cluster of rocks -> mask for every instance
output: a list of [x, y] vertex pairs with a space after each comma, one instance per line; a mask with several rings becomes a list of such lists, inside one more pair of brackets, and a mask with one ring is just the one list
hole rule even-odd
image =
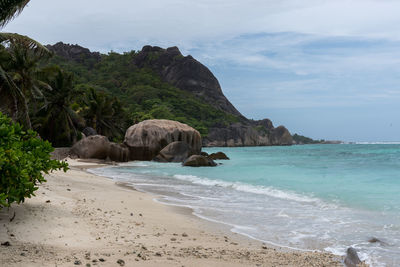
[[109, 141], [107, 137], [99, 135], [92, 129], [88, 128], [83, 131], [85, 137], [74, 145], [71, 149], [70, 156], [87, 159], [106, 159], [119, 162], [124, 162], [132, 160], [152, 160], [160, 162], [181, 162], [185, 166], [217, 166], [214, 160], [221, 159], [229, 159], [224, 153], [220, 152], [207, 155], [207, 153], [201, 152], [202, 142], [200, 133], [193, 128], [185, 124], [176, 121], [166, 120], [147, 120], [130, 127], [126, 132], [125, 138], [123, 143], [119, 144]]

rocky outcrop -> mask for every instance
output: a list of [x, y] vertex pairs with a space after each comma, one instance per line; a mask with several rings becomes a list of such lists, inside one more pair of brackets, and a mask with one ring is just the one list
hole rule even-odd
[[283, 126], [278, 126], [278, 127], [273, 129], [270, 134], [269, 137], [272, 146], [273, 145], [292, 145], [293, 141], [292, 137], [289, 131]]
[[86, 59], [93, 59], [94, 62], [97, 62], [101, 60], [101, 54], [98, 52], [92, 52], [87, 48], [85, 48], [76, 44], [74, 45], [70, 44], [66, 44], [62, 42], [59, 42], [53, 45], [46, 45], [46, 49], [47, 48], [51, 51], [57, 55], [76, 62], [80, 63], [84, 61]]
[[185, 160], [182, 165], [184, 166], [195, 167], [213, 167], [218, 165], [211, 159], [200, 155], [192, 155], [192, 156]]
[[129, 149], [123, 145], [110, 142], [107, 137], [99, 135], [94, 135], [81, 139], [78, 143], [74, 144], [70, 151], [70, 155], [73, 157], [76, 157], [84, 159], [107, 159], [120, 162], [124, 162], [128, 161], [129, 157]]
[[134, 62], [139, 68], [147, 66], [157, 72], [164, 81], [176, 87], [185, 91], [188, 91], [199, 97], [200, 97], [213, 106], [230, 114], [243, 117], [240, 113], [223, 94], [221, 87], [217, 79], [209, 69], [191, 56], [183, 56], [177, 47], [172, 47], [165, 49], [154, 46], [144, 46], [135, 59]]
[[271, 121], [267, 119], [259, 121], [245, 121], [232, 124], [228, 126], [223, 125], [219, 126], [211, 127], [207, 136], [203, 138], [203, 146], [219, 146], [224, 147], [247, 146], [259, 146], [282, 145], [291, 145], [293, 141], [289, 131], [283, 126], [281, 126], [274, 128]]
[[181, 141], [186, 143], [189, 147], [189, 154], [200, 154], [202, 142], [200, 134], [198, 131], [187, 125], [176, 121], [166, 120], [146, 120], [130, 127], [126, 132], [124, 143], [130, 149], [130, 160], [151, 160], [158, 155], [161, 150], [169, 144], [176, 141]]
[[189, 146], [186, 142], [178, 141], [176, 141], [169, 144], [161, 150], [157, 156], [153, 159], [154, 161], [163, 162], [182, 162], [188, 158], [191, 154], [191, 150]]
[[80, 158], [87, 159], [91, 158], [100, 159], [107, 159], [110, 143], [107, 137], [99, 135], [94, 135], [81, 139], [78, 143], [74, 144], [70, 151], [71, 155], [76, 156]]
[[223, 147], [228, 146], [228, 147], [239, 146], [247, 146], [266, 145], [270, 145], [268, 135], [264, 134], [260, 134], [254, 127], [240, 123], [236, 123], [228, 126], [223, 126], [211, 127], [207, 136], [203, 138], [203, 146], [219, 146]]
[[208, 156], [208, 158], [212, 159], [213, 160], [229, 160], [229, 158], [225, 153], [221, 152], [215, 152], [217, 153], [213, 153]]

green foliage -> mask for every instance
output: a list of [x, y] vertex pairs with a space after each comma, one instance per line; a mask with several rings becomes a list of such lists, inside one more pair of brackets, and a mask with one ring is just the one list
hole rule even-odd
[[295, 134], [292, 136], [294, 141], [298, 144], [318, 144], [324, 142], [324, 140], [314, 140], [308, 137], [306, 137], [301, 135]]
[[38, 188], [37, 184], [45, 182], [45, 178], [43, 177], [43, 173], [48, 174], [50, 171], [60, 169], [67, 171], [68, 167], [68, 163], [50, 159], [50, 153], [54, 150], [49, 142], [44, 141], [37, 136], [37, 133], [31, 130], [24, 131], [19, 124], [15, 124], [7, 117], [0, 113], [0, 208], [9, 206], [14, 202], [19, 203], [24, 202], [25, 198], [30, 198]]
[[79, 105], [78, 113], [85, 119], [86, 125], [96, 129], [97, 133], [110, 137], [117, 141], [121, 140], [127, 127], [127, 115], [120, 102], [116, 97], [113, 97], [109, 94], [100, 90], [90, 87], [81, 86], [79, 89], [83, 95], [78, 101]]
[[49, 86], [38, 78], [41, 70], [38, 66], [39, 62], [51, 55], [50, 51], [39, 43], [25, 36], [14, 33], [0, 33], [0, 95], [3, 100], [0, 104], [0, 110], [9, 114], [27, 128], [32, 129], [29, 113], [29, 108], [33, 109], [37, 109], [37, 102], [43, 98], [43, 90]]
[[[91, 87], [101, 94], [107, 94], [109, 99], [114, 98], [118, 100], [121, 106], [121, 112], [115, 112], [112, 116], [117, 123], [116, 128], [125, 130], [129, 124], [135, 123], [148, 119], [169, 119], [179, 121], [187, 124], [195, 128], [204, 136], [208, 134], [208, 128], [216, 124], [227, 124], [238, 121], [238, 118], [215, 108], [202, 99], [197, 97], [190, 93], [179, 89], [168, 84], [162, 81], [158, 75], [148, 68], [138, 68], [134, 63], [134, 59], [137, 54], [134, 50], [130, 52], [122, 54], [112, 52], [107, 55], [102, 55], [100, 60], [94, 63], [94, 59], [90, 57], [84, 58], [78, 61], [68, 60], [58, 56], [53, 57], [50, 61], [51, 64], [56, 64], [71, 72], [75, 75], [77, 86], [83, 92], [87, 92]], [[115, 119], [116, 114], [125, 114], [125, 120]], [[83, 115], [93, 129], [93, 122], [89, 119], [87, 115]], [[88, 103], [80, 103], [83, 110]], [[156, 58], [158, 54], [154, 53], [153, 57]], [[119, 136], [112, 133], [112, 137]], [[85, 114], [82, 111], [78, 114]]]
[[269, 135], [270, 134], [270, 130], [266, 128], [266, 127], [262, 125], [259, 125], [254, 128], [258, 131], [258, 132], [263, 134], [265, 137], [265, 135]]
[[54, 66], [43, 69], [42, 73], [43, 77], [42, 78], [50, 87], [43, 91], [44, 97], [43, 103], [40, 103], [41, 108], [37, 112], [33, 114], [33, 128], [38, 131], [41, 137], [47, 140], [50, 140], [54, 146], [69, 146], [78, 140], [80, 135], [81, 135], [77, 128], [83, 128], [84, 124], [83, 120], [72, 108], [73, 99], [76, 93], [74, 89], [73, 76], [72, 74], [61, 70], [60, 68]]
[[0, 28], [4, 27], [5, 25], [22, 11], [29, 1], [30, 0], [1, 0], [0, 3]]

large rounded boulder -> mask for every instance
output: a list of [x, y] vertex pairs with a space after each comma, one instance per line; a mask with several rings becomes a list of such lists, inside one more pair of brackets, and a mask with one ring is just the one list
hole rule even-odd
[[190, 148], [188, 144], [184, 142], [180, 141], [176, 141], [169, 144], [159, 152], [159, 154], [153, 159], [154, 161], [163, 162], [182, 162], [190, 156]]
[[76, 157], [84, 159], [106, 159], [119, 162], [125, 162], [129, 160], [129, 149], [125, 145], [116, 143], [110, 142], [106, 136], [97, 135], [93, 135], [82, 139], [78, 142], [74, 144], [70, 151], [70, 155], [73, 157]]
[[200, 133], [193, 128], [185, 124], [176, 121], [166, 120], [146, 120], [130, 127], [126, 132], [124, 143], [130, 150], [130, 160], [151, 160], [158, 155], [160, 151], [170, 143], [178, 141], [184, 142], [189, 146], [190, 154], [200, 154], [202, 143]]
[[72, 146], [70, 154], [79, 158], [88, 159], [92, 158], [97, 159], [107, 159], [110, 147], [110, 143], [107, 137], [99, 135], [94, 135], [84, 138]]

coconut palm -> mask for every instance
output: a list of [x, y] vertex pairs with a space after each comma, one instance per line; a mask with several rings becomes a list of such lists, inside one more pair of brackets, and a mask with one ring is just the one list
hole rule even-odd
[[[28, 110], [28, 98], [34, 95], [40, 95], [40, 89], [43, 85], [31, 76], [39, 59], [45, 55], [51, 54], [45, 47], [31, 38], [14, 33], [8, 33], [0, 32], [0, 96], [2, 100], [0, 103], [0, 111], [9, 115], [15, 120], [20, 122], [30, 129], [31, 125]], [[22, 11], [30, 0], [0, 0], [0, 28], [2, 28], [10, 21]]]
[[82, 101], [82, 106], [85, 108], [80, 112], [86, 121], [87, 126], [94, 128], [99, 134], [104, 135], [110, 137], [120, 137], [123, 132], [124, 124], [119, 118], [124, 116], [122, 112], [126, 112], [122, 108], [121, 104], [117, 99], [110, 96], [103, 92], [95, 90], [92, 86], [86, 92]]
[[29, 117], [28, 104], [33, 103], [33, 107], [39, 98], [43, 98], [42, 90], [50, 87], [38, 78], [38, 72], [40, 71], [38, 67], [39, 61], [52, 55], [47, 49], [37, 42], [28, 37], [10, 33], [2, 33], [0, 36], [0, 69], [0, 94], [6, 101], [0, 102], [0, 110], [10, 115], [16, 120], [20, 121], [26, 128], [31, 128], [31, 123]]
[[20, 14], [26, 5], [28, 4], [29, 0], [0, 0], [0, 28], [4, 27], [4, 26], [16, 16]]
[[83, 128], [83, 121], [71, 107], [73, 101], [74, 93], [73, 74], [62, 71], [59, 67], [47, 67], [42, 72], [44, 82], [45, 81], [51, 86], [51, 90], [48, 89], [43, 91], [46, 98], [45, 104], [39, 110], [35, 115], [33, 121], [33, 127], [39, 132], [40, 136], [52, 142], [53, 146], [68, 146], [77, 141], [79, 133], [78, 128]]

